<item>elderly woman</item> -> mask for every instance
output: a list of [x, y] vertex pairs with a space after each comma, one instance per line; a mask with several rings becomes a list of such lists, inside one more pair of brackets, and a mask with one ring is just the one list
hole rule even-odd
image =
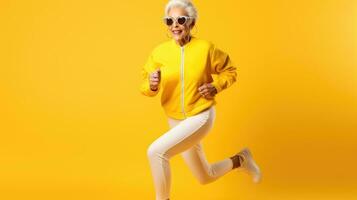
[[[190, 33], [197, 20], [197, 12], [192, 2], [185, 0], [171, 0], [166, 4], [164, 21], [173, 38], [155, 46], [142, 70], [143, 81], [140, 89], [141, 93], [150, 97], [154, 97], [161, 91], [161, 104], [167, 116], [170, 129], [151, 144], [148, 148], [147, 152], [156, 193], [156, 200], [169, 200], [171, 179], [170, 164], [170, 158], [180, 153], [191, 171], [201, 184], [206, 184], [216, 180], [236, 168], [246, 172], [251, 175], [254, 182], [259, 182], [261, 173], [248, 148], [244, 148], [234, 155], [223, 160], [210, 164], [206, 159], [201, 140], [208, 134], [213, 125], [215, 117], [215, 95], [233, 84], [236, 80], [237, 75], [236, 68], [228, 55], [210, 42], [191, 35]], [[216, 74], [217, 78], [213, 79], [212, 74]]]

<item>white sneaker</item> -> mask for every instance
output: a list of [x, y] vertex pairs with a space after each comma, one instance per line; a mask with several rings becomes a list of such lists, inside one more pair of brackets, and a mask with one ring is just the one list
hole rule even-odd
[[237, 154], [243, 157], [243, 162], [242, 162], [240, 167], [236, 168], [240, 171], [240, 170], [244, 171], [250, 175], [251, 176], [252, 176], [254, 184], [255, 183], [257, 183], [261, 181], [261, 173], [260, 169], [254, 160], [250, 151], [247, 147], [245, 147], [238, 153]]

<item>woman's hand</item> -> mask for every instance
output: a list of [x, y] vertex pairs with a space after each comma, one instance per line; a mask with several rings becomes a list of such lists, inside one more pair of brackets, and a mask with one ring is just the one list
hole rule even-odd
[[206, 83], [202, 85], [198, 88], [198, 92], [199, 91], [201, 95], [207, 99], [213, 99], [213, 98], [217, 93], [217, 91], [215, 87], [210, 83]]
[[152, 91], [156, 91], [158, 88], [161, 78], [160, 68], [155, 71], [151, 73], [150, 74], [149, 85], [150, 83], [150, 88]]

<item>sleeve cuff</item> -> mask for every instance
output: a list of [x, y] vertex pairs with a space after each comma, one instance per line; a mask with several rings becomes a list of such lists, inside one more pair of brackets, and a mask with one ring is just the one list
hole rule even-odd
[[212, 82], [211, 81], [211, 85], [212, 85], [216, 88], [217, 92], [218, 93], [222, 91], [222, 89], [216, 81]]

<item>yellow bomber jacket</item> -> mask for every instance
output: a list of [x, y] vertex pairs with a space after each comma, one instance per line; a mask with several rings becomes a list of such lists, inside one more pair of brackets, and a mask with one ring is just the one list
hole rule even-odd
[[[198, 88], [205, 83], [211, 83], [216, 89], [218, 93], [232, 85], [237, 79], [237, 68], [233, 63], [227, 53], [216, 47], [212, 42], [192, 36], [190, 41], [183, 46], [176, 43], [174, 39], [167, 40], [157, 45], [151, 52], [146, 62], [142, 68], [142, 82], [140, 88], [140, 92], [144, 95], [151, 97], [156, 96], [161, 90], [161, 104], [167, 116], [176, 119], [184, 119], [190, 116], [197, 114], [211, 106], [216, 104], [215, 98], [211, 99], [206, 99], [199, 93]], [[150, 73], [153, 72], [160, 67], [161, 75], [160, 83], [157, 91], [151, 91], [149, 83]], [[216, 74], [214, 79], [212, 74]]]

